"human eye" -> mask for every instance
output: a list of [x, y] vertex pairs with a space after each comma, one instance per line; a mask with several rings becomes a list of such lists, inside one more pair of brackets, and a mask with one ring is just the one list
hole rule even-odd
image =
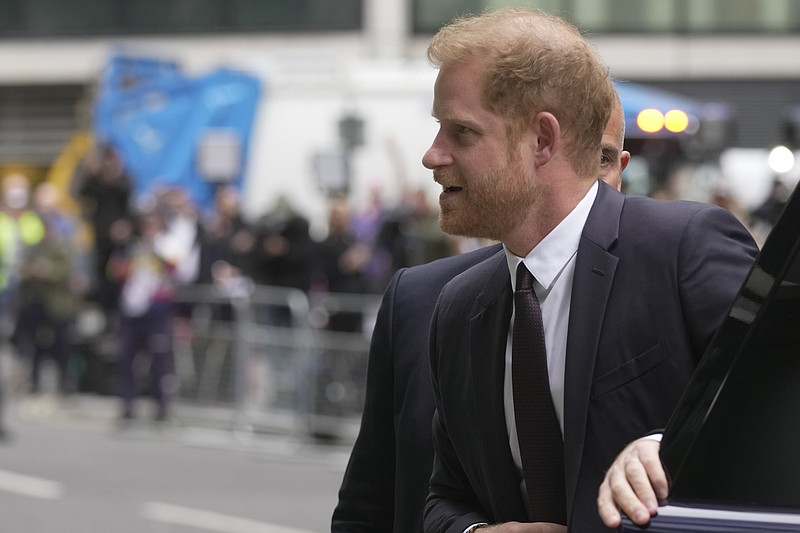
[[601, 155], [600, 162], [601, 166], [605, 166], [613, 164], [618, 154], [617, 150], [609, 148], [610, 149], [603, 149]]
[[455, 128], [456, 132], [460, 135], [464, 135], [469, 133], [472, 131], [469, 127], [461, 125], [456, 125]]

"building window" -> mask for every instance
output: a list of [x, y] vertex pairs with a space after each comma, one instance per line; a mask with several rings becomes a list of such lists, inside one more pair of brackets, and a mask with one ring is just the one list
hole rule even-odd
[[281, 31], [293, 31], [360, 30], [362, 25], [361, 0], [236, 0], [230, 2], [231, 8], [232, 25], [245, 30], [254, 29]]
[[678, 22], [677, 0], [660, 0], [656, 2], [644, 2], [640, 0], [571, 0], [571, 20], [581, 29], [594, 32], [667, 32], [675, 30]]
[[116, 3], [108, 0], [80, 0], [80, 2], [60, 2], [49, 0], [5, 0], [8, 6], [15, 15], [15, 26], [12, 31], [21, 35], [39, 36], [62, 35], [79, 35], [96, 33], [96, 28], [103, 28], [103, 32], [113, 32], [119, 29]]
[[427, 0], [413, 0], [413, 25], [415, 33], [434, 33], [442, 26], [457, 16], [467, 14], [474, 14], [479, 13], [486, 9], [494, 9], [508, 6], [529, 7], [537, 8], [549, 12], [565, 16], [567, 13], [562, 12], [564, 5], [569, 4], [570, 0], [445, 0], [438, 0], [434, 2]]
[[265, 31], [304, 32], [313, 31], [360, 31], [362, 27], [362, 0], [69, 0], [0, 0], [0, 37], [58, 37], [96, 35], [126, 35], [164, 33], [227, 33]]
[[509, 5], [525, 5], [539, 8], [570, 20], [583, 30], [595, 33], [692, 33], [725, 33], [729, 32], [774, 33], [797, 32], [800, 28], [800, 3], [795, 0], [660, 0], [656, 1], [636, 0], [531, 0], [525, 1], [495, 0], [413, 0], [413, 30], [420, 35], [433, 33], [457, 15], [467, 12], [476, 13], [483, 10]]
[[436, 2], [431, 2], [424, 0], [414, 0], [413, 9], [414, 13], [413, 18], [413, 25], [415, 33], [434, 33], [443, 25], [457, 16], [469, 13], [478, 13], [482, 7], [482, 0], [440, 0]]
[[698, 32], [781, 32], [797, 30], [799, 26], [798, 22], [800, 14], [795, 0], [706, 0], [702, 2], [686, 2], [688, 31]]
[[133, 2], [123, 2], [125, 27], [129, 31], [135, 33], [199, 32], [210, 31], [224, 26], [225, 20], [225, 10], [221, 9], [218, 0], [137, 0]]

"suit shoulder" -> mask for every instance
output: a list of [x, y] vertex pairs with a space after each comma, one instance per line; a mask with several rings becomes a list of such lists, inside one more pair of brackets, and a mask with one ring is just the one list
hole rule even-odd
[[628, 244], [665, 250], [672, 249], [684, 243], [692, 243], [700, 247], [714, 241], [736, 243], [752, 249], [755, 245], [749, 231], [731, 212], [717, 205], [693, 201], [679, 200], [664, 201], [645, 197], [633, 196], [626, 198], [620, 220], [620, 234]]
[[741, 222], [731, 213], [727, 210], [714, 204], [685, 200], [670, 200], [666, 201], [640, 196], [626, 197], [621, 217], [622, 224], [626, 224], [658, 233], [680, 230], [689, 224], [701, 221], [715, 221], [720, 224], [742, 226]]
[[503, 249], [501, 244], [495, 244], [461, 254], [440, 259], [425, 264], [409, 267], [402, 274], [402, 283], [412, 282], [417, 283], [423, 282], [436, 283], [440, 281], [442, 285], [459, 274], [487, 259]]
[[634, 195], [625, 197], [623, 212], [661, 216], [674, 217], [681, 214], [690, 215], [705, 209], [722, 209], [721, 207], [711, 204], [688, 200], [662, 200], [644, 196], [637, 196]]
[[[443, 296], [461, 295], [469, 300], [487, 290], [491, 295], [501, 288], [493, 285], [497, 283], [501, 284], [508, 281], [506, 256], [501, 246], [494, 254], [471, 266], [451, 279], [445, 286], [442, 292]], [[503, 271], [498, 275], [498, 269]]]

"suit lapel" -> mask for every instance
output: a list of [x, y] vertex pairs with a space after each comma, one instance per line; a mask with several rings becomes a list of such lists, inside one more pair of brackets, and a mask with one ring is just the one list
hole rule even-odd
[[488, 281], [476, 298], [477, 314], [470, 319], [470, 357], [476, 402], [475, 409], [477, 416], [476, 424], [486, 430], [482, 433], [484, 449], [482, 455], [488, 479], [495, 480], [488, 484], [493, 492], [492, 499], [497, 502], [503, 502], [511, 516], [526, 517], [527, 512], [518, 487], [520, 482], [510, 451], [504, 413], [504, 380], [506, 343], [512, 308], [512, 292], [505, 255], [502, 251], [487, 261]]
[[566, 482], [568, 514], [572, 507], [577, 486], [585, 437], [589, 404], [596, 357], [603, 320], [617, 265], [617, 257], [608, 252], [618, 239], [619, 221], [625, 197], [604, 183], [599, 181], [598, 194], [583, 230], [577, 254], [572, 293], [566, 355], [565, 384], [565, 444]]

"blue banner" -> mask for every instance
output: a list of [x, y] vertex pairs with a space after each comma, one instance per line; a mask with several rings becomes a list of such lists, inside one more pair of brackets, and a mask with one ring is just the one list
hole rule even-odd
[[[262, 89], [260, 79], [242, 72], [221, 68], [200, 77], [191, 78], [182, 74], [175, 63], [147, 58], [115, 56], [104, 74], [95, 106], [94, 127], [98, 141], [113, 144], [122, 154], [128, 172], [134, 181], [136, 195], [147, 193], [157, 186], [177, 186], [185, 188], [202, 209], [212, 205], [216, 183], [222, 181], [240, 186], [246, 166], [252, 127]], [[202, 154], [202, 150], [219, 150], [222, 160], [234, 160], [211, 176], [207, 167], [197, 164], [202, 160], [214, 160], [215, 154]], [[206, 140], [222, 138], [230, 140], [222, 147]]]

